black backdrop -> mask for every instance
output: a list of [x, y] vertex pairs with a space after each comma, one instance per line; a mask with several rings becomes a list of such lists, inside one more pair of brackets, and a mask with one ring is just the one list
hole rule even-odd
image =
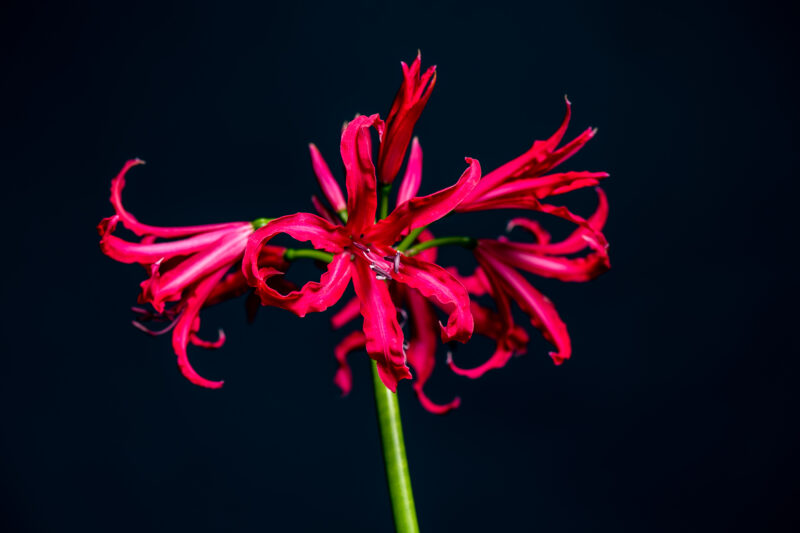
[[[391, 523], [365, 358], [353, 355], [355, 391], [343, 400], [333, 384], [332, 346], [340, 336], [321, 315], [300, 319], [275, 309], [263, 309], [254, 325], [245, 324], [241, 301], [217, 307], [204, 314], [206, 332], [224, 326], [230, 341], [220, 352], [190, 351], [199, 373], [227, 382], [221, 392], [200, 389], [179, 376], [168, 338], [150, 339], [128, 325], [141, 269], [115, 263], [99, 253], [94, 226], [110, 212], [108, 181], [128, 157], [142, 156], [149, 164], [131, 174], [125, 202], [142, 221], [166, 225], [249, 219], [306, 210], [314, 185], [305, 143], [313, 140], [335, 164], [339, 126], [355, 113], [386, 112], [400, 80], [399, 62], [422, 50], [425, 64], [438, 64], [439, 82], [417, 129], [425, 151], [424, 193], [454, 182], [469, 154], [490, 170], [553, 131], [562, 116], [564, 93], [574, 102], [573, 134], [592, 124], [600, 133], [568, 167], [609, 171], [611, 272], [590, 284], [535, 283], [555, 301], [573, 336], [574, 358], [558, 369], [549, 362], [547, 344], [535, 334], [527, 355], [475, 382], [438, 371], [429, 385], [434, 400], [462, 396], [462, 408], [441, 418], [423, 411], [404, 382], [400, 396], [418, 511], [423, 531], [789, 531], [796, 525], [797, 430], [794, 241], [797, 179], [794, 14], [779, 5], [567, 2], [512, 4], [438, 1], [307, 5], [73, 5], [32, 2], [2, 7], [2, 105], [0, 109], [3, 199], [2, 437], [0, 441], [0, 530], [14, 531], [388, 531]], [[465, 218], [458, 229], [479, 234], [501, 233], [504, 216]], [[467, 365], [490, 347], [480, 340], [458, 354]], [[592, 197], [577, 193], [570, 205], [587, 214]]]

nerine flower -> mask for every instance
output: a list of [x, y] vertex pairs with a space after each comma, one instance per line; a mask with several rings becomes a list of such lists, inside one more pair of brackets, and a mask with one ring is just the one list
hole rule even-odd
[[413, 129], [429, 99], [436, 82], [436, 66], [431, 66], [421, 75], [421, 53], [419, 53], [410, 68], [405, 62], [401, 62], [404, 80], [393, 102], [386, 120], [386, 131], [379, 150], [377, 176], [380, 183], [385, 184], [392, 183], [400, 169], [412, 136]]
[[[433, 305], [418, 291], [400, 284], [393, 284], [392, 289], [392, 299], [402, 318], [400, 322], [402, 329], [408, 329], [406, 336], [406, 348], [407, 360], [416, 375], [412, 386], [422, 406], [433, 414], [443, 414], [459, 406], [461, 401], [457, 397], [445, 404], [439, 404], [431, 400], [423, 390], [435, 367], [435, 357], [439, 342], [439, 329], [437, 316]], [[353, 351], [365, 348], [367, 339], [362, 331], [354, 331], [347, 335], [333, 350], [339, 367], [333, 380], [346, 396], [352, 388], [352, 373], [346, 358]], [[334, 315], [331, 320], [333, 327], [337, 329], [359, 317], [359, 299], [353, 298]], [[437, 253], [436, 248], [428, 248], [416, 257], [435, 264]], [[427, 230], [420, 234], [419, 241], [424, 242], [432, 238], [432, 234]], [[475, 331], [480, 332], [483, 325], [480, 321], [475, 320]]]
[[[371, 152], [370, 128], [374, 128], [383, 136], [384, 124], [377, 115], [356, 117], [342, 133], [340, 150], [346, 172], [347, 222], [343, 225], [334, 224], [317, 215], [302, 213], [281, 217], [256, 230], [249, 238], [243, 262], [243, 270], [249, 284], [255, 287], [264, 304], [283, 307], [302, 317], [310, 312], [323, 311], [339, 300], [352, 279], [364, 323], [363, 330], [367, 352], [377, 363], [381, 379], [388, 388], [395, 392], [398, 380], [410, 378], [403, 342], [404, 338], [387, 282], [395, 282], [414, 289], [444, 308], [449, 315], [447, 324], [440, 327], [443, 341], [467, 341], [473, 332], [473, 320], [469, 310], [469, 297], [463, 286], [442, 267], [416, 257], [406, 257], [394, 247], [401, 235], [410, 230], [426, 226], [453, 210], [473, 188], [480, 178], [480, 167], [478, 161], [467, 158], [468, 167], [455, 185], [428, 196], [410, 199], [401, 203], [384, 219], [376, 222], [377, 202], [377, 180]], [[335, 254], [319, 282], [308, 282], [300, 289], [283, 294], [268, 285], [267, 280], [282, 273], [277, 269], [258, 265], [261, 248], [278, 233], [285, 233], [299, 241], [309, 241], [314, 247]]]
[[[489, 293], [498, 309], [498, 318], [493, 322], [498, 329], [498, 349], [484, 364], [472, 369], [461, 369], [450, 358], [449, 364], [456, 373], [474, 378], [481, 377], [487, 370], [504, 366], [514, 352], [512, 347], [518, 334], [511, 315], [510, 301], [514, 301], [529, 318], [531, 322], [557, 350], [549, 353], [556, 365], [571, 357], [571, 341], [566, 327], [551, 301], [532, 286], [519, 270], [565, 281], [588, 281], [610, 269], [606, 240], [601, 232], [608, 216], [608, 202], [602, 190], [597, 187], [599, 202], [595, 213], [587, 220], [559, 211], [561, 218], [575, 217], [578, 227], [563, 241], [551, 243], [549, 234], [535, 221], [524, 218], [511, 219], [508, 230], [518, 227], [528, 230], [536, 240], [532, 243], [511, 242], [507, 239], [479, 239], [473, 253], [479, 265], [472, 277], [461, 280], [471, 294], [478, 296]], [[584, 257], [567, 257], [587, 249], [592, 251]], [[504, 350], [502, 345], [510, 346]]]
[[568, 126], [571, 115], [571, 103], [566, 99], [566, 112], [562, 123], [556, 132], [546, 141], [535, 141], [528, 151], [483, 176], [478, 184], [457, 208], [458, 213], [494, 209], [516, 209], [543, 210], [539, 201], [545, 197], [558, 195], [581, 188], [598, 184], [600, 179], [608, 177], [607, 172], [574, 171], [550, 173], [550, 171], [580, 150], [596, 133], [597, 129], [587, 128], [577, 137], [559, 148]]
[[[138, 158], [127, 162], [112, 182], [110, 199], [116, 214], [102, 220], [98, 226], [101, 250], [111, 258], [124, 263], [137, 263], [145, 267], [150, 276], [140, 284], [142, 290], [138, 299], [139, 304], [151, 304], [153, 311], [136, 307], [137, 318], [133, 323], [138, 328], [155, 336], [172, 331], [172, 342], [181, 373], [193, 383], [210, 388], [220, 388], [223, 382], [208, 380], [197, 374], [188, 361], [187, 349], [188, 343], [205, 348], [219, 348], [225, 341], [224, 332], [220, 329], [217, 341], [205, 341], [198, 336], [201, 309], [245, 293], [249, 289], [240, 271], [228, 272], [241, 261], [247, 240], [256, 227], [266, 220], [179, 227], [162, 227], [143, 224], [123, 207], [121, 196], [127, 172], [133, 167], [145, 163]], [[282, 248], [268, 247], [260, 251], [259, 264], [286, 269]], [[119, 223], [141, 238], [140, 242], [127, 241], [113, 234]], [[167, 327], [157, 331], [149, 330], [144, 324], [151, 322], [167, 322]]]

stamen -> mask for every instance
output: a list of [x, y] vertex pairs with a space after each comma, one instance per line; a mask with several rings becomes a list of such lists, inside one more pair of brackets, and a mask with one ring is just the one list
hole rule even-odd
[[367, 247], [358, 242], [353, 241], [353, 244], [356, 248], [365, 253], [370, 253], [370, 249]]
[[399, 273], [400, 261], [401, 253], [397, 252], [394, 258], [394, 271], [395, 273]]
[[376, 264], [372, 263], [369, 268], [376, 273], [376, 279], [383, 280], [391, 280], [392, 278], [391, 273], [385, 270]]
[[169, 325], [164, 328], [160, 330], [152, 330], [146, 327], [145, 325], [138, 321], [134, 320], [131, 322], [134, 327], [147, 334], [153, 336], [158, 336], [164, 334], [168, 332], [174, 328], [179, 318], [175, 318]]

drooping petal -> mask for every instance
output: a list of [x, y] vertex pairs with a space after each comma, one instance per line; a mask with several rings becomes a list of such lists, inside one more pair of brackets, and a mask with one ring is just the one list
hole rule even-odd
[[188, 359], [187, 349], [191, 336], [195, 334], [199, 323], [198, 319], [200, 310], [216, 284], [220, 281], [227, 271], [227, 267], [218, 270], [205, 278], [188, 290], [188, 294], [185, 297], [185, 304], [179, 319], [175, 326], [172, 339], [173, 348], [177, 356], [179, 368], [184, 376], [193, 383], [205, 387], [214, 389], [219, 388], [223, 385], [223, 381], [212, 381], [202, 377], [193, 369]]
[[[506, 263], [528, 272], [542, 276], [572, 282], [587, 281], [594, 278], [607, 271], [610, 267], [609, 257], [604, 247], [597, 247], [594, 252], [584, 257], [570, 258], [545, 255], [541, 253], [531, 244], [498, 241], [486, 239], [478, 240], [478, 246], [486, 249]], [[595, 247], [595, 242], [591, 239], [586, 240], [591, 246]]]
[[466, 161], [469, 166], [459, 179], [457, 183], [452, 186], [427, 196], [414, 198], [400, 205], [386, 218], [380, 221], [369, 230], [368, 237], [373, 240], [385, 243], [390, 243], [396, 240], [403, 231], [413, 229], [427, 225], [445, 216], [458, 206], [479, 180], [481, 171], [479, 161], [466, 157]]
[[[252, 231], [251, 227], [241, 229], [235, 232], [227, 232], [214, 243], [209, 245], [202, 251], [193, 255], [162, 274], [154, 270], [150, 278], [141, 283], [142, 292], [140, 296], [140, 303], [149, 302], [159, 312], [163, 310], [164, 302], [178, 299], [184, 288], [222, 267], [229, 268], [240, 259], [243, 253], [248, 236]], [[159, 267], [160, 261], [154, 264]]]
[[[249, 238], [243, 260], [242, 268], [249, 285], [255, 288], [264, 305], [273, 305], [287, 309], [302, 317], [311, 312], [323, 311], [340, 299], [350, 280], [350, 263], [349, 254], [339, 253], [349, 241], [343, 234], [341, 227], [332, 225], [318, 216], [306, 213], [299, 213], [278, 218], [255, 231]], [[271, 238], [280, 233], [285, 233], [300, 241], [310, 241], [315, 248], [337, 253], [318, 282], [308, 282], [298, 290], [283, 294], [270, 285], [269, 280], [274, 276], [280, 276], [284, 273], [273, 267], [260, 265], [258, 261], [262, 248]]]
[[577, 172], [567, 172], [531, 178], [519, 179], [500, 184], [480, 196], [472, 198], [460, 206], [458, 211], [477, 211], [474, 206], [491, 202], [496, 205], [503, 199], [513, 204], [515, 199], [532, 196], [537, 199], [542, 199], [547, 197], [566, 193], [577, 189], [597, 185], [600, 179], [608, 178], [609, 174], [605, 172], [598, 172], [581, 171]]
[[195, 333], [191, 333], [189, 340], [193, 345], [207, 349], [217, 349], [223, 346], [226, 340], [226, 335], [221, 327], [218, 331], [218, 337], [216, 341], [208, 341], [201, 338]]
[[556, 364], [560, 364], [571, 356], [571, 341], [566, 326], [559, 316], [551, 301], [530, 285], [525, 278], [514, 269], [480, 248], [475, 248], [476, 256], [484, 267], [485, 270], [494, 270], [503, 289], [520, 307], [529, 317], [533, 325], [542, 332], [545, 339], [556, 347], [557, 351], [548, 353]]
[[428, 299], [432, 299], [449, 314], [447, 325], [441, 328], [442, 341], [447, 342], [453, 340], [461, 342], [467, 342], [472, 334], [474, 326], [473, 319], [469, 309], [469, 296], [466, 289], [448, 272], [443, 268], [433, 263], [426, 262], [414, 257], [401, 257], [399, 271], [391, 274], [394, 280], [417, 290]]
[[354, 234], [361, 234], [374, 223], [377, 206], [377, 201], [375, 168], [372, 161], [370, 132], [369, 128], [374, 126], [380, 133], [383, 128], [383, 123], [377, 115], [359, 116], [348, 124], [342, 135], [341, 142], [341, 155], [346, 171], [347, 205], [348, 219], [347, 228]]
[[341, 189], [320, 152], [314, 144], [310, 142], [309, 147], [311, 156], [313, 169], [323, 193], [330, 204], [337, 213], [347, 208]]
[[133, 243], [107, 233], [103, 237], [100, 243], [101, 251], [113, 259], [123, 263], [132, 263], [151, 264], [161, 259], [168, 259], [175, 256], [186, 256], [203, 250], [211, 246], [222, 238], [234, 235], [241, 231], [248, 233], [253, 228], [249, 223], [245, 222], [240, 224], [237, 228], [220, 230], [202, 233], [186, 238], [174, 241], [149, 244], [145, 243]]
[[366, 337], [362, 331], [354, 331], [348, 335], [335, 347], [334, 352], [338, 367], [337, 371], [334, 378], [334, 383], [341, 389], [343, 397], [348, 395], [352, 389], [352, 372], [346, 358], [352, 352], [358, 349], [366, 347]]
[[436, 81], [436, 66], [431, 66], [421, 77], [421, 55], [419, 54], [410, 67], [402, 62], [404, 80], [396, 96], [386, 120], [386, 133], [381, 143], [378, 162], [378, 179], [383, 184], [392, 183], [400, 168], [413, 133], [413, 129], [421, 114], [430, 96]]
[[127, 161], [117, 176], [112, 180], [110, 200], [120, 221], [125, 227], [139, 236], [150, 235], [165, 238], [176, 238], [188, 236], [200, 233], [234, 228], [240, 224], [239, 222], [191, 226], [173, 227], [162, 227], [152, 226], [140, 223], [133, 215], [124, 209], [121, 198], [121, 193], [125, 186], [125, 176], [129, 169], [140, 164], [144, 164], [143, 160], [137, 158]]
[[368, 355], [377, 362], [380, 379], [392, 392], [396, 392], [398, 380], [412, 378], [411, 374], [406, 364], [406, 358], [403, 351], [403, 334], [396, 317], [396, 308], [391, 298], [387, 284], [383, 281], [377, 280], [366, 261], [356, 260], [353, 264], [353, 276], [354, 286], [361, 305], [361, 313], [364, 318], [363, 330], [366, 338], [366, 347]]
[[331, 324], [334, 329], [338, 329], [360, 316], [360, 303], [358, 298], [352, 298], [338, 311], [331, 317]]
[[556, 255], [565, 255], [579, 252], [590, 245], [586, 238], [595, 239], [595, 235], [601, 232], [607, 220], [609, 207], [606, 195], [602, 189], [598, 187], [595, 189], [598, 195], [598, 206], [594, 213], [587, 221], [590, 228], [595, 231], [591, 232], [583, 227], [579, 227], [575, 230], [564, 240], [556, 243], [549, 242], [549, 239], [541, 240], [539, 232], [539, 225], [534, 221], [524, 218], [516, 218], [511, 220], [507, 226], [507, 232], [518, 226], [526, 229], [535, 235], [537, 242], [528, 245], [528, 248], [543, 254]]
[[424, 392], [424, 387], [435, 367], [435, 357], [438, 344], [437, 326], [438, 320], [429, 302], [415, 290], [408, 289], [404, 291], [410, 319], [411, 333], [407, 353], [408, 362], [414, 370], [415, 376], [412, 386], [422, 406], [427, 410], [435, 414], [443, 414], [460, 406], [460, 398], [457, 397], [445, 404], [439, 404], [431, 400]]
[[421, 184], [422, 172], [422, 151], [417, 137], [413, 137], [410, 153], [407, 165], [406, 171], [400, 185], [397, 196], [397, 206], [415, 197]]

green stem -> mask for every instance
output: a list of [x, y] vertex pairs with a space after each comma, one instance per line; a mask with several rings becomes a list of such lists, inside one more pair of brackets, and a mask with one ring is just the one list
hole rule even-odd
[[457, 245], [468, 248], [473, 248], [477, 243], [475, 239], [471, 237], [461, 236], [450, 236], [448, 237], [444, 237], [432, 239], [418, 244], [409, 249], [408, 250], [405, 255], [412, 256], [417, 254], [426, 249], [434, 247], [449, 245]]
[[[371, 361], [377, 415], [392, 509], [397, 533], [418, 533], [419, 531], [403, 437], [399, 406], [396, 394], [387, 388], [380, 378], [375, 360]], [[388, 197], [391, 190], [391, 184], [379, 186], [379, 219], [385, 218], [388, 213]]]
[[396, 248], [399, 251], [404, 251], [410, 247], [415, 241], [420, 234], [424, 231], [426, 227], [425, 226], [418, 228], [413, 230], [400, 242]]
[[392, 392], [384, 385], [379, 376], [376, 361], [371, 362], [376, 405], [387, 478], [394, 519], [397, 533], [415, 533], [419, 532], [404, 442], [398, 401], [396, 394]]
[[299, 258], [308, 258], [330, 263], [333, 258], [333, 254], [319, 250], [313, 249], [287, 249], [284, 253], [284, 258], [288, 261], [292, 261]]

